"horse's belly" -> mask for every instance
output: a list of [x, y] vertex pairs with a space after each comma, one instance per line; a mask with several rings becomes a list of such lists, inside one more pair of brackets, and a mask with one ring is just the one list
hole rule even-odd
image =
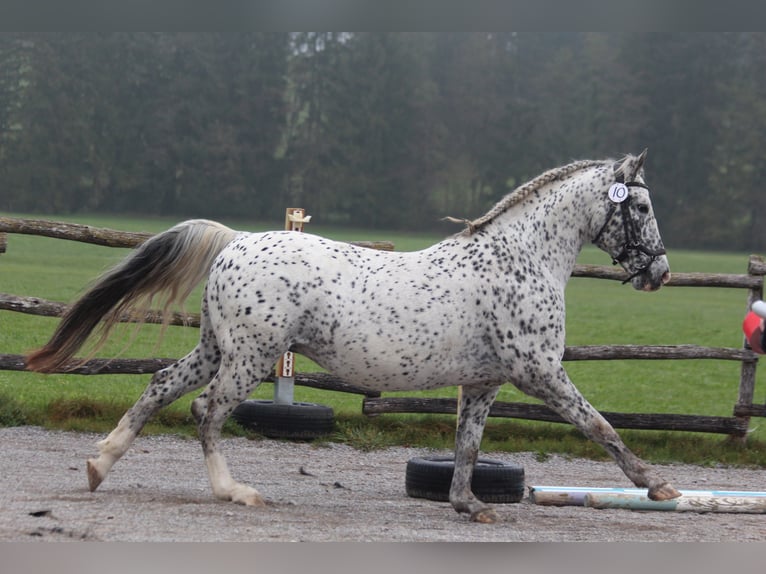
[[293, 349], [313, 360], [333, 374], [351, 384], [372, 390], [385, 391], [394, 391], [418, 389], [430, 389], [448, 386], [474, 384], [479, 382], [502, 381], [502, 377], [497, 371], [498, 366], [495, 362], [488, 360], [485, 353], [464, 350], [451, 350], [447, 348], [401, 348], [391, 347], [377, 350], [368, 348], [364, 351], [347, 346], [335, 349], [314, 349], [297, 345]]

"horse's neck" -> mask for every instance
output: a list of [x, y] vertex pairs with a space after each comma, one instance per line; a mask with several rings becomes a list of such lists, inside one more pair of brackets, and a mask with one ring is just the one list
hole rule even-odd
[[574, 193], [575, 185], [561, 189], [541, 190], [538, 194], [534, 194], [518, 205], [512, 208], [495, 222], [499, 231], [506, 234], [509, 241], [518, 245], [526, 253], [533, 257], [564, 284], [570, 276], [583, 245], [588, 240], [592, 216], [591, 207], [594, 203], [587, 195], [590, 191], [582, 190]]

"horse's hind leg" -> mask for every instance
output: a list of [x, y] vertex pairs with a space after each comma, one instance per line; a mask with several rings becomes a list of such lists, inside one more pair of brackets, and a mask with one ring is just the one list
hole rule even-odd
[[114, 430], [103, 440], [98, 443], [99, 457], [87, 460], [87, 470], [90, 490], [94, 491], [102, 482], [115, 462], [125, 453], [151, 416], [186, 393], [201, 387], [209, 382], [217, 371], [220, 361], [219, 352], [211, 331], [203, 329], [200, 342], [191, 353], [172, 365], [155, 373], [148, 386], [137, 401], [123, 416]]
[[456, 436], [454, 472], [449, 495], [450, 502], [457, 512], [469, 513], [473, 522], [493, 523], [497, 521], [497, 516], [494, 510], [475, 496], [471, 490], [471, 482], [487, 417], [491, 406], [499, 390], [500, 385], [488, 387], [484, 386], [475, 387], [469, 386], [463, 387], [458, 425]]
[[225, 459], [220, 449], [220, 440], [222, 427], [228, 417], [269, 372], [271, 365], [264, 364], [254, 368], [247, 364], [247, 359], [240, 359], [240, 363], [233, 365], [234, 357], [224, 358], [221, 367], [209, 386], [192, 404], [192, 413], [197, 421], [200, 438], [211, 485], [214, 495], [218, 498], [249, 506], [259, 506], [265, 504], [257, 490], [251, 487], [237, 482], [232, 478]]
[[669, 483], [658, 476], [626, 446], [612, 426], [582, 395], [573, 384], [561, 366], [556, 374], [546, 373], [533, 377], [529, 385], [517, 385], [523, 391], [542, 400], [567, 421], [573, 424], [590, 439], [599, 444], [612, 456], [628, 478], [637, 486], [648, 488], [648, 497], [653, 500], [666, 500], [678, 497], [680, 493]]

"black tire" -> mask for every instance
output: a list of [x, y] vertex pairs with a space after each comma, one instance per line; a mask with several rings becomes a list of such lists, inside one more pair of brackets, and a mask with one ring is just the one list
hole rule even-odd
[[269, 438], [308, 439], [318, 438], [333, 432], [335, 424], [333, 409], [327, 406], [312, 403], [296, 402], [289, 404], [277, 404], [272, 401], [264, 400], [245, 400], [232, 412], [232, 418], [242, 426]]
[[[521, 501], [524, 495], [525, 479], [523, 466], [480, 457], [475, 465], [471, 488], [476, 497], [486, 503], [516, 503]], [[411, 497], [440, 501], [448, 501], [450, 487], [454, 471], [454, 457], [415, 457], [408, 461], [406, 469], [406, 492]]]

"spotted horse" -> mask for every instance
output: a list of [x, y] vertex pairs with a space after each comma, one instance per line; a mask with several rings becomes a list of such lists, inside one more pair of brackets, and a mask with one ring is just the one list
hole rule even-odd
[[565, 288], [583, 244], [593, 242], [624, 268], [634, 289], [654, 292], [670, 279], [669, 266], [644, 178], [645, 152], [615, 160], [579, 161], [547, 171], [509, 193], [481, 218], [466, 222], [465, 230], [419, 252], [375, 251], [305, 233], [282, 232], [242, 233], [208, 220], [189, 220], [151, 238], [95, 282], [64, 316], [48, 343], [27, 357], [27, 369], [47, 373], [72, 367], [73, 357], [100, 323], [103, 338], [124, 313], [148, 308], [147, 300], [163, 301], [166, 310], [185, 299], [194, 286], [208, 276], [202, 303], [199, 343], [187, 356], [154, 374], [146, 390], [109, 435], [98, 443], [100, 454], [87, 462], [90, 490], [95, 490], [154, 413], [188, 392], [207, 385], [192, 405], [214, 496], [254, 507], [264, 503], [257, 489], [233, 480], [220, 447], [221, 429], [228, 416], [271, 371], [278, 358], [287, 350], [305, 355], [339, 377], [374, 391], [397, 391], [463, 385], [455, 449], [455, 470], [449, 496], [453, 508], [479, 522], [496, 522], [498, 514], [470, 491], [471, 479], [488, 413], [501, 385], [509, 381], [524, 392], [539, 399], [605, 449], [635, 485], [647, 488], [651, 500], [667, 500], [681, 494], [627, 448], [613, 428], [572, 384], [561, 363], [565, 347]]

